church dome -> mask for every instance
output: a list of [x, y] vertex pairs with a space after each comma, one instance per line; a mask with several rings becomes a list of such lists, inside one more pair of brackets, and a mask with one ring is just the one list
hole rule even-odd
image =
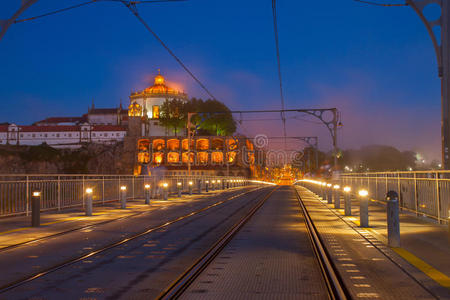
[[154, 85], [148, 87], [142, 91], [138, 92], [132, 93], [130, 97], [131, 99], [135, 99], [139, 97], [165, 97], [169, 96], [183, 99], [187, 99], [187, 95], [183, 92], [169, 87], [165, 84], [165, 77], [160, 74], [160, 70], [158, 68], [158, 74], [154, 78]]

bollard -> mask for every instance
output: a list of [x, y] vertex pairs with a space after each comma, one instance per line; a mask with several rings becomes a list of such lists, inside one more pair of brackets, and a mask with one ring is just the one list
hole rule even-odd
[[166, 183], [163, 183], [163, 200], [168, 200], [168, 183], [164, 182]]
[[39, 191], [33, 191], [32, 196], [32, 201], [31, 205], [32, 213], [32, 218], [31, 222], [32, 227], [39, 227], [40, 225], [40, 208], [41, 196], [41, 192]]
[[398, 194], [394, 191], [390, 191], [386, 194], [387, 206], [387, 218], [388, 240], [388, 245], [391, 247], [400, 247], [400, 230], [399, 211], [399, 207]]
[[93, 208], [93, 201], [92, 197], [93, 189], [91, 188], [87, 188], [86, 191], [86, 203], [85, 210], [86, 216], [92, 216]]
[[368, 207], [369, 203], [368, 196], [368, 191], [363, 189], [359, 191], [360, 209], [360, 227], [369, 227], [369, 214]]
[[209, 192], [209, 182], [207, 179], [205, 182], [205, 192]]
[[150, 192], [151, 194], [150, 186], [151, 188], [150, 184], [146, 184], [144, 185], [145, 193], [145, 204], [150, 204]]
[[121, 209], [126, 209], [126, 198], [127, 188], [126, 186], [122, 186], [120, 187], [121, 203]]
[[193, 191], [193, 181], [189, 181], [188, 183], [189, 195], [192, 195]]
[[182, 184], [181, 182], [177, 182], [177, 188], [178, 198], [181, 198], [182, 190]]
[[344, 200], [345, 212], [345, 216], [351, 216], [351, 196], [350, 191], [351, 193], [351, 187], [347, 186], [345, 186], [344, 189]]
[[332, 198], [332, 184], [329, 183], [326, 185], [327, 189], [327, 204], [332, 204], [333, 199]]
[[333, 196], [334, 198], [334, 208], [336, 209], [340, 209], [340, 187], [339, 185], [335, 185], [333, 186], [334, 192]]

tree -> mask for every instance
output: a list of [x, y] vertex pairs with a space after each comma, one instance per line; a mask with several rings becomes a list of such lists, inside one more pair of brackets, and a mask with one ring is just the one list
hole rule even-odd
[[192, 124], [198, 125], [197, 135], [218, 135], [223, 136], [232, 135], [236, 130], [236, 123], [233, 118], [231, 112], [227, 106], [218, 100], [213, 100], [209, 99], [205, 101], [201, 99], [193, 98], [186, 102], [179, 100], [166, 100], [161, 107], [160, 120], [161, 125], [167, 128], [173, 129], [176, 135], [180, 128], [186, 128], [187, 114], [190, 112], [196, 112], [199, 114], [194, 115], [191, 120]]
[[166, 99], [161, 108], [159, 121], [161, 125], [167, 128], [172, 129], [176, 136], [180, 129], [186, 128], [187, 114], [186, 108], [186, 104], [183, 100], [174, 99], [170, 100]]

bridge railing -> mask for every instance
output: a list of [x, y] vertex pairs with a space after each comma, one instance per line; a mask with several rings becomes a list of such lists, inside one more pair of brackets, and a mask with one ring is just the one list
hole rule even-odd
[[353, 191], [362, 188], [368, 189], [371, 198], [384, 201], [388, 191], [393, 190], [398, 192], [400, 199], [400, 205], [403, 209], [438, 220], [440, 222], [448, 222], [450, 206], [450, 171], [415, 171], [411, 172], [379, 172], [357, 173], [347, 173], [341, 174], [341, 178], [342, 184], [351, 186]]
[[181, 188], [183, 192], [187, 192], [189, 188], [189, 182], [193, 181], [193, 190], [196, 191], [200, 179], [203, 188], [208, 180], [210, 188], [213, 181], [216, 181], [216, 186], [222, 185], [224, 181], [232, 181], [234, 186], [245, 181], [244, 177], [204, 176], [149, 176], [115, 175], [37, 175], [0, 175], [0, 216], [9, 216], [23, 214], [29, 215], [31, 208], [31, 199], [33, 191], [41, 191], [41, 210], [60, 210], [75, 207], [84, 207], [86, 198], [86, 189], [91, 187], [93, 191], [92, 195], [94, 204], [101, 205], [109, 202], [118, 201], [120, 198], [120, 190], [121, 186], [126, 186], [128, 199], [143, 199], [145, 196], [145, 184], [150, 184], [153, 195], [161, 192], [161, 184], [166, 182], [170, 193], [175, 193], [179, 187], [176, 183], [181, 183]]

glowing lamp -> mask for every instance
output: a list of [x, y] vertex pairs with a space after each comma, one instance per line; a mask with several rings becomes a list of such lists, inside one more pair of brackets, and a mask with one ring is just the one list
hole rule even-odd
[[351, 187], [350, 186], [346, 186], [343, 188], [344, 192], [349, 193], [351, 191]]
[[40, 191], [33, 191], [32, 195], [34, 196], [32, 197], [40, 197], [41, 193]]
[[209, 181], [208, 180], [205, 181], [208, 185]]
[[216, 181], [214, 180], [212, 180], [213, 185]]
[[127, 187], [126, 186], [122, 186], [119, 188], [123, 191], [126, 191], [127, 189]]
[[163, 187], [166, 188], [168, 187], [168, 183], [163, 183]]
[[191, 181], [190, 180], [188, 184], [190, 185], [193, 185], [193, 182]]
[[341, 187], [338, 185], [334, 185], [333, 188], [335, 189], [339, 189]]
[[329, 183], [328, 182], [327, 187], [331, 187], [332, 185], [333, 184]]
[[222, 181], [218, 180], [216, 181], [219, 183]]
[[358, 194], [360, 195], [358, 196], [364, 197], [368, 196], [368, 191], [364, 189], [360, 189], [362, 190], [359, 190]]
[[88, 194], [92, 194], [93, 193], [93, 189], [91, 188], [86, 188], [86, 193]]
[[179, 182], [178, 181], [177, 186], [181, 186], [182, 184], [183, 183]]
[[145, 183], [144, 188], [148, 190], [149, 188], [150, 190], [150, 184], [146, 184]]

